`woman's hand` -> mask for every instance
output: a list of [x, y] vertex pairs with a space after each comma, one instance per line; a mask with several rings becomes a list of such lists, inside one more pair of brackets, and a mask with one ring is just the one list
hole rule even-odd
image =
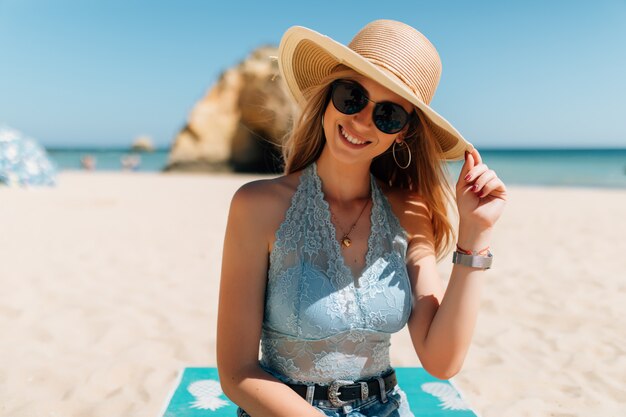
[[497, 176], [495, 172], [483, 164], [479, 151], [475, 149], [470, 153], [465, 152], [465, 160], [456, 187], [457, 204], [460, 218], [460, 234], [465, 233], [479, 234], [493, 227], [502, 213], [508, 196], [505, 185]]

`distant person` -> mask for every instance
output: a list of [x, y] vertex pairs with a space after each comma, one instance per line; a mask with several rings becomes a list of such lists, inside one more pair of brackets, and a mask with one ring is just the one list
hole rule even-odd
[[[449, 379], [460, 370], [472, 338], [480, 300], [484, 271], [491, 266], [492, 256], [489, 247], [494, 227], [508, 199], [505, 184], [482, 161], [479, 152], [429, 106], [440, 77], [441, 65], [436, 49], [420, 32], [400, 22], [380, 19], [365, 26], [346, 47], [312, 30], [296, 26], [285, 33], [278, 53], [281, 76], [302, 110], [284, 147], [285, 176], [247, 183], [236, 192], [231, 203], [224, 244], [218, 318], [217, 357], [220, 380], [225, 394], [239, 406], [238, 416], [412, 416], [403, 390], [398, 385], [389, 358], [390, 335], [408, 325], [415, 353], [426, 370], [437, 378]], [[456, 242], [453, 268], [445, 295], [436, 264]], [[445, 176], [445, 160], [465, 159], [454, 193]], [[456, 238], [446, 205], [455, 195], [460, 223]]]
[[94, 156], [90, 155], [86, 155], [81, 158], [81, 167], [85, 170], [92, 171], [96, 169], [96, 159]]
[[120, 161], [122, 166], [122, 170], [127, 171], [137, 171], [141, 163], [141, 159], [139, 155], [123, 155], [120, 159]]

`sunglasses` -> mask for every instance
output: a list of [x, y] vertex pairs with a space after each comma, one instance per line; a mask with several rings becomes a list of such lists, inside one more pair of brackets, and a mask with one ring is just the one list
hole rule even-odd
[[398, 133], [405, 127], [409, 120], [410, 116], [402, 106], [392, 102], [375, 102], [369, 99], [367, 92], [364, 87], [355, 81], [343, 80], [336, 80], [331, 85], [331, 99], [335, 108], [340, 112], [347, 115], [356, 114], [365, 108], [370, 100], [375, 104], [372, 115], [372, 119], [376, 127], [383, 133], [390, 134]]

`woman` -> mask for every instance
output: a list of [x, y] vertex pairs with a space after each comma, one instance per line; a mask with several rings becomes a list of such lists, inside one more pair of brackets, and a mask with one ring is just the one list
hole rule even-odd
[[[304, 27], [288, 29], [280, 45], [279, 67], [286, 84], [302, 110], [285, 145], [285, 176], [248, 183], [235, 192], [231, 205], [224, 246], [218, 320], [217, 360], [221, 383], [226, 395], [239, 405], [240, 416], [411, 416], [406, 399], [389, 364], [389, 336], [407, 323], [415, 351], [425, 369], [438, 378], [448, 379], [459, 371], [468, 348], [476, 319], [484, 269], [490, 267], [492, 256], [488, 248], [493, 227], [502, 212], [507, 193], [503, 182], [481, 162], [480, 154], [451, 125], [429, 107], [442, 70], [436, 50], [422, 34], [400, 22], [379, 19], [363, 28], [347, 47]], [[455, 241], [446, 206], [453, 196], [445, 176], [443, 159], [466, 159], [455, 189], [460, 223], [453, 269], [445, 295], [435, 264]], [[259, 341], [263, 352], [258, 362]]]

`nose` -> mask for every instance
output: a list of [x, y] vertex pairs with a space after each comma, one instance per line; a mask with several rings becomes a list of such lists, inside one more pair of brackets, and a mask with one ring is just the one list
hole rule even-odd
[[366, 106], [359, 112], [353, 115], [353, 120], [364, 128], [368, 128], [372, 127], [373, 123], [372, 116], [373, 112], [373, 108], [376, 104], [370, 101], [369, 101]]

